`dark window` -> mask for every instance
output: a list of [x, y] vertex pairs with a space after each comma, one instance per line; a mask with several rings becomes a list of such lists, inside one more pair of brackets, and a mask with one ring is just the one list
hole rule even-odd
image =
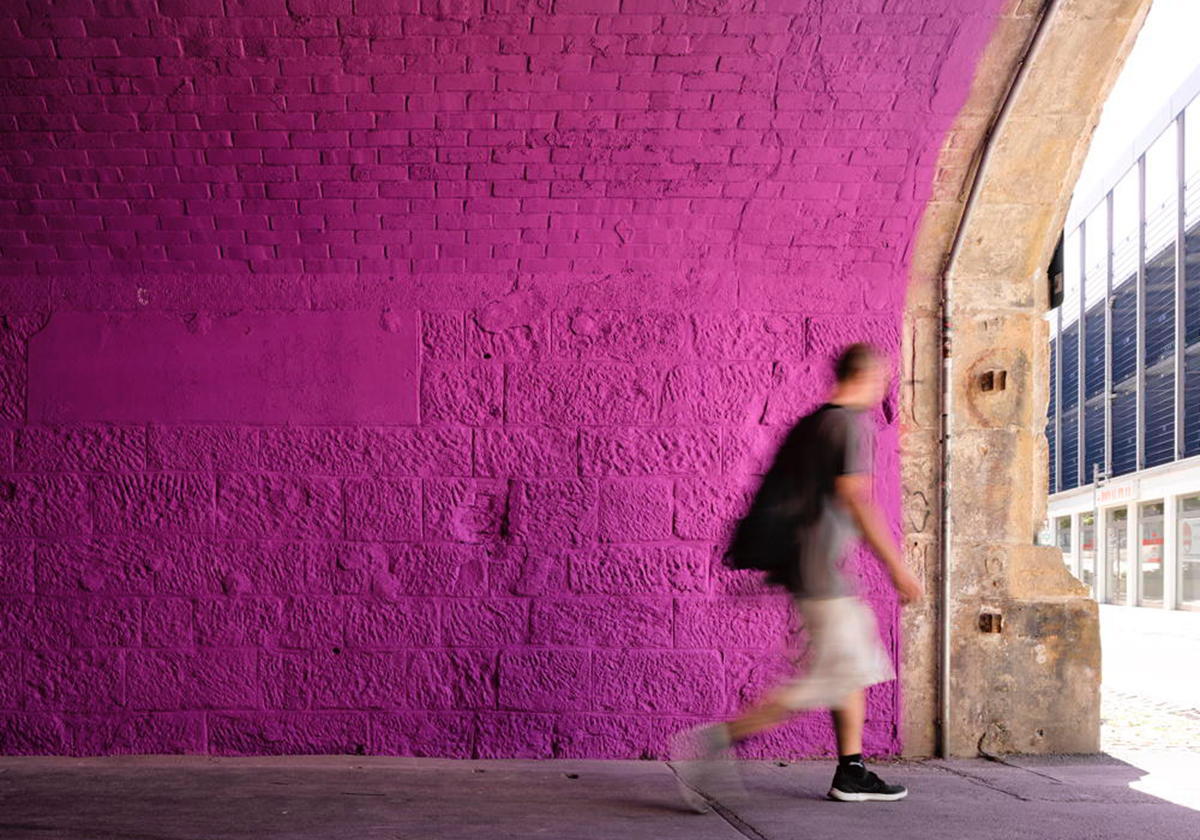
[[1145, 365], [1149, 368], [1158, 362], [1171, 357], [1174, 345], [1174, 243], [1157, 254], [1146, 266], [1145, 301]]
[[1136, 468], [1136, 396], [1132, 380], [1126, 385], [1119, 386], [1115, 389], [1111, 406], [1112, 418], [1112, 475], [1121, 475], [1134, 472]]
[[1135, 376], [1137, 363], [1136, 352], [1137, 329], [1136, 288], [1134, 278], [1130, 277], [1114, 290], [1112, 302], [1112, 376], [1114, 384], [1120, 384], [1130, 380]]
[[1194, 225], [1187, 232], [1185, 239], [1186, 254], [1185, 291], [1184, 309], [1185, 313], [1185, 340], [1187, 345], [1200, 344], [1200, 225]]
[[1060, 490], [1068, 490], [1078, 487], [1080, 483], [1078, 472], [1079, 465], [1078, 412], [1077, 408], [1062, 411], [1061, 422], [1062, 471], [1060, 477]]
[[1062, 390], [1061, 403], [1063, 411], [1078, 406], [1078, 339], [1079, 335], [1078, 322], [1063, 330], [1061, 336], [1062, 362]]
[[1145, 300], [1145, 329], [1144, 466], [1151, 467], [1174, 461], [1174, 399], [1173, 394], [1174, 300], [1175, 263], [1173, 243], [1157, 253], [1146, 265]]
[[1186, 352], [1184, 362], [1183, 403], [1183, 444], [1185, 457], [1200, 454], [1200, 225], [1196, 225], [1188, 230], [1185, 240], [1186, 254], [1184, 285], [1184, 311]]
[[1105, 467], [1104, 449], [1105, 439], [1104, 398], [1101, 396], [1090, 400], [1085, 404], [1084, 423], [1084, 462], [1083, 483], [1088, 484], [1092, 483], [1097, 471], [1103, 472]]
[[1084, 377], [1085, 399], [1089, 400], [1104, 394], [1105, 353], [1105, 320], [1103, 303], [1098, 303], [1087, 311], [1084, 324], [1085, 328], [1084, 346]]
[[1174, 460], [1174, 415], [1173, 374], [1169, 366], [1165, 371], [1147, 372], [1145, 378], [1144, 455], [1145, 467], [1157, 466]]
[[1048, 489], [1050, 493], [1057, 492], [1055, 416], [1058, 383], [1057, 378], [1057, 341], [1053, 337], [1050, 341], [1050, 374], [1049, 399], [1047, 413], [1046, 435], [1048, 444], [1049, 467], [1048, 472]]

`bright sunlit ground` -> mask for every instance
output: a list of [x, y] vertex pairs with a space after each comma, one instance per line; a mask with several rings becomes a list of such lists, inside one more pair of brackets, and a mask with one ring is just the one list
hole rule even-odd
[[1104, 605], [1100, 606], [1103, 663], [1102, 748], [1111, 755], [1147, 771], [1147, 777], [1132, 785], [1135, 789], [1200, 810], [1200, 612], [1174, 611]]

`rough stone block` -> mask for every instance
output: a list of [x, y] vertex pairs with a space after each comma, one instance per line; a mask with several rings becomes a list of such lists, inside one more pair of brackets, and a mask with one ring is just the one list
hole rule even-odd
[[427, 647], [437, 647], [441, 642], [442, 636], [439, 626], [439, 605], [443, 613], [451, 605], [421, 598], [407, 598], [395, 601], [383, 600], [375, 598], [365, 599], [354, 598], [345, 600], [345, 638], [348, 646], [359, 648], [389, 649]]
[[424, 481], [424, 507], [425, 539], [430, 540], [465, 543], [486, 543], [498, 540], [508, 527], [509, 507], [509, 485], [504, 481], [465, 479], [443, 479]]
[[560, 311], [554, 313], [552, 321], [552, 347], [555, 358], [574, 360], [614, 361], [642, 363], [652, 360], [675, 360], [687, 353], [691, 338], [691, 329], [686, 316], [678, 312], [601, 310]]
[[27, 376], [25, 365], [15, 363], [0, 363], [0, 421], [17, 424], [25, 422], [26, 416]]
[[647, 718], [640, 716], [589, 714], [565, 714], [558, 718], [555, 735], [555, 755], [561, 758], [627, 760], [650, 758], [649, 751], [652, 738], [652, 722]]
[[[34, 596], [0, 599], [0, 648], [26, 648], [37, 642], [34, 632], [36, 617], [36, 599]], [[52, 643], [50, 647], [57, 646]]]
[[472, 758], [475, 731], [473, 715], [450, 712], [419, 712], [379, 712], [371, 715], [371, 740], [368, 752], [375, 754], [462, 759]]
[[261, 431], [252, 427], [208, 426], [170, 426], [150, 425], [148, 432], [148, 453], [147, 465], [152, 469], [194, 471], [226, 470], [231, 471], [254, 471], [257, 467]]
[[628, 478], [624, 479], [610, 479], [600, 482], [598, 525], [597, 533], [600, 540], [607, 542], [627, 542], [665, 540], [671, 536], [672, 502], [672, 487], [670, 479]]
[[519, 484], [514, 495], [512, 522], [512, 535], [521, 543], [532, 546], [581, 546], [594, 539], [596, 526], [597, 490], [594, 482], [585, 480], [527, 480]]
[[395, 583], [395, 592], [410, 595], [445, 595], [454, 596], [477, 595], [486, 590], [488, 553], [484, 547], [452, 544], [423, 543], [416, 545], [397, 546], [391, 556], [389, 570]]
[[[296, 587], [298, 576], [296, 570], [288, 563], [286, 576], [290, 591], [308, 591], [321, 594], [366, 594], [388, 569], [391, 555], [406, 547], [371, 543], [349, 542], [318, 542], [295, 544], [298, 553], [302, 554], [302, 562], [306, 570], [301, 577], [301, 587]], [[269, 568], [280, 571], [281, 566], [272, 564]]]
[[129, 709], [155, 711], [207, 709], [255, 709], [261, 706], [261, 687], [256, 677], [255, 657], [253, 651], [222, 649], [199, 649], [195, 651], [131, 651], [126, 656], [127, 705]]
[[278, 647], [311, 650], [331, 650], [345, 645], [346, 621], [346, 600], [339, 598], [305, 597], [287, 599], [282, 608], [282, 616], [276, 640]]
[[408, 662], [406, 681], [396, 692], [402, 691], [409, 708], [431, 710], [471, 710], [494, 709], [496, 705], [497, 657], [495, 650], [457, 649], [446, 651], [422, 651], [413, 653]]
[[724, 669], [716, 652], [636, 651], [618, 652], [596, 651], [593, 663], [594, 701], [598, 711], [610, 711], [690, 715], [712, 715], [722, 710], [724, 695]]
[[25, 687], [22, 692], [26, 708], [31, 711], [89, 712], [116, 711], [126, 704], [126, 693], [122, 678], [122, 657], [139, 655], [107, 650], [83, 650], [68, 652], [44, 651], [29, 652], [23, 655]]
[[7, 755], [67, 755], [71, 753], [71, 740], [62, 717], [56, 713], [38, 713], [0, 712], [0, 753]]
[[805, 317], [798, 313], [755, 312], [738, 311], [727, 313], [698, 313], [695, 317], [697, 354], [703, 358], [714, 361], [755, 360], [771, 361], [803, 359], [807, 352], [807, 322]]
[[551, 600], [543, 599], [534, 602], [531, 617], [531, 640], [533, 644], [563, 647], [616, 647], [620, 648], [671, 647], [673, 619], [671, 598], [667, 597], [654, 598], [598, 597], [586, 596]]
[[531, 361], [545, 356], [548, 348], [546, 319], [538, 314], [527, 317], [528, 323], [511, 324], [489, 322], [486, 312], [476, 316], [468, 316], [465, 335], [467, 358], [473, 360]]
[[282, 604], [278, 598], [271, 597], [238, 595], [231, 597], [205, 598], [196, 600], [193, 623], [196, 643], [201, 646], [216, 647], [260, 647], [272, 642], [279, 631], [282, 615]]
[[580, 439], [580, 472], [586, 476], [634, 476], [709, 475], [720, 469], [721, 435], [714, 429], [656, 428], [583, 430]]
[[411, 688], [405, 673], [408, 654], [400, 652], [343, 651], [339, 653], [325, 653], [300, 660], [301, 674], [306, 683], [300, 690], [309, 696], [312, 709], [344, 709], [353, 710], [386, 709], [405, 705], [403, 701]]
[[193, 618], [194, 607], [191, 601], [183, 598], [153, 598], [144, 600], [142, 614], [142, 646], [149, 648], [191, 647], [194, 643], [195, 637]]
[[488, 565], [488, 579], [489, 591], [494, 594], [531, 596], [567, 591], [568, 549], [510, 546], [493, 554]]
[[462, 365], [443, 363], [429, 363], [423, 367], [421, 382], [421, 414], [423, 422], [456, 423], [471, 426], [495, 425], [503, 418], [503, 368], [497, 364]]
[[681, 648], [721, 650], [740, 649], [767, 649], [777, 647], [786, 642], [790, 619], [789, 603], [783, 596], [770, 598], [736, 598], [704, 599], [680, 598], [675, 601], [675, 630], [674, 647]]
[[743, 424], [757, 422], [764, 413], [769, 395], [778, 383], [772, 365], [765, 363], [744, 363], [676, 366], [669, 371], [665, 379], [661, 420], [685, 423], [698, 423]]
[[134, 471], [144, 469], [146, 460], [146, 431], [142, 427], [105, 426], [56, 427], [28, 426], [20, 429], [16, 439], [15, 460], [18, 469], [31, 472], [46, 471], [82, 471], [93, 472]]
[[767, 425], [778, 425], [789, 428], [800, 418], [824, 402], [832, 385], [830, 375], [826, 368], [814, 364], [785, 362], [775, 364], [773, 372], [775, 383], [768, 396], [760, 422]]
[[894, 358], [899, 354], [902, 336], [899, 318], [888, 316], [867, 317], [823, 316], [811, 318], [808, 339], [808, 351], [813, 360], [832, 369], [832, 364], [838, 354], [846, 345], [856, 342], [869, 342], [885, 352], [887, 356]]
[[462, 361], [464, 348], [464, 315], [460, 312], [425, 312], [422, 317], [422, 345], [424, 358], [437, 361]]
[[721, 479], [691, 478], [676, 479], [674, 491], [674, 531], [679, 538], [697, 540], [713, 540], [723, 544], [728, 540], [733, 526], [746, 510], [753, 495], [753, 489], [736, 478]]
[[41, 537], [64, 536], [90, 533], [92, 524], [87, 486], [79, 476], [65, 474], [11, 474], [0, 477], [0, 535], [7, 537], [16, 536], [37, 536]]
[[571, 475], [577, 472], [577, 435], [575, 431], [550, 428], [505, 428], [476, 430], [474, 438], [474, 470], [476, 475], [497, 478], [516, 476], [549, 477]]
[[17, 710], [22, 707], [24, 701], [23, 694], [26, 688], [23, 665], [23, 654], [16, 650], [0, 650], [0, 674], [5, 674], [5, 679], [0, 680], [0, 712]]
[[524, 644], [529, 637], [529, 602], [524, 599], [477, 599], [457, 599], [444, 602], [442, 611], [443, 627], [443, 637], [447, 645], [490, 647]]
[[267, 755], [364, 754], [369, 740], [367, 715], [363, 713], [343, 712], [245, 712], [241, 713], [216, 713], [207, 715], [208, 752], [218, 755]]
[[25, 628], [30, 646], [53, 650], [96, 647], [111, 648], [137, 645], [141, 638], [142, 601], [138, 599], [100, 597], [40, 597], [31, 602], [30, 625]]
[[554, 755], [553, 738], [556, 716], [548, 714], [534, 714], [503, 712], [481, 712], [475, 718], [475, 754], [479, 759], [542, 758]]
[[272, 650], [258, 650], [256, 662], [256, 677], [262, 688], [263, 708], [272, 709], [303, 710], [312, 706], [317, 686], [326, 684], [327, 674], [331, 672], [329, 661], [333, 656], [315, 655], [309, 652], [279, 652]]
[[210, 569], [219, 576], [219, 593], [229, 596], [245, 594], [281, 595], [308, 591], [309, 554], [325, 543], [310, 543], [297, 541], [215, 540], [205, 552], [205, 559]]
[[292, 538], [339, 537], [342, 529], [342, 496], [339, 482], [333, 479], [272, 475], [223, 474], [218, 477], [215, 528], [217, 533], [233, 537], [264, 538]]
[[466, 476], [471, 474], [471, 433], [469, 429], [457, 428], [406, 428], [393, 427], [365, 429], [367, 460], [371, 472], [377, 475], [412, 476], [433, 477]]
[[513, 367], [508, 377], [505, 398], [507, 422], [517, 424], [544, 424], [554, 426], [652, 423], [657, 412], [661, 375], [652, 367], [615, 364], [547, 364]]
[[34, 546], [33, 541], [6, 539], [0, 543], [0, 595], [9, 595], [32, 594], [34, 590]]
[[[723, 471], [727, 476], [734, 477], [759, 476], [765, 474], [789, 430], [785, 425], [755, 425], [728, 429], [724, 432], [720, 458]], [[756, 487], [758, 483], [747, 481], [746, 485]]]
[[180, 537], [138, 538], [106, 538], [74, 539], [40, 542], [35, 549], [35, 573], [38, 591], [47, 594], [77, 594], [84, 592], [129, 595], [194, 595], [202, 593], [216, 594], [221, 592], [221, 572], [211, 564], [211, 544], [201, 538]]
[[364, 474], [368, 463], [364, 433], [361, 429], [350, 427], [283, 427], [263, 429], [260, 434], [259, 468], [271, 472], [285, 472], [327, 476]]
[[204, 752], [206, 748], [203, 737], [204, 725], [202, 713], [119, 713], [98, 715], [92, 714], [67, 717], [66, 722], [73, 754], [83, 756], [169, 754], [194, 754]]
[[643, 546], [614, 546], [578, 552], [571, 557], [569, 571], [571, 589], [577, 593], [598, 594], [664, 594], [705, 592], [707, 588], [708, 568], [708, 557], [705, 552], [692, 547], [673, 545], [647, 545]]
[[498, 697], [500, 708], [507, 710], [542, 712], [589, 710], [593, 704], [590, 653], [578, 651], [540, 649], [506, 651], [501, 654], [499, 668], [500, 687]]
[[91, 479], [94, 529], [97, 534], [123, 535], [128, 533], [149, 534], [161, 533], [184, 534], [201, 534], [210, 532], [213, 515], [213, 490], [211, 477], [187, 473], [143, 473], [125, 474], [115, 473], [95, 476]]
[[345, 487], [346, 510], [345, 515], [346, 538], [361, 540], [415, 540], [421, 537], [421, 503], [419, 482], [411, 479], [378, 479], [369, 478], [347, 480]]

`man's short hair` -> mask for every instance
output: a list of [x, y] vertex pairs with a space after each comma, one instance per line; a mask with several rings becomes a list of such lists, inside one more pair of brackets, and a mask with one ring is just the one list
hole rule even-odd
[[841, 383], [852, 379], [866, 370], [872, 365], [880, 361], [880, 353], [870, 343], [858, 342], [849, 345], [842, 350], [834, 364], [834, 371], [837, 382]]

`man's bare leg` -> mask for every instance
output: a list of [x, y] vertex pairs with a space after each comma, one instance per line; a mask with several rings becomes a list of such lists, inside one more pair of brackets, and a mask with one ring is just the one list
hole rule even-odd
[[849, 695], [840, 703], [831, 710], [836, 734], [839, 756], [862, 754], [862, 736], [865, 719], [865, 690], [859, 689]]
[[776, 727], [783, 723], [792, 715], [791, 711], [774, 699], [768, 698], [743, 712], [739, 717], [725, 724], [731, 741], [737, 742], [762, 732]]

